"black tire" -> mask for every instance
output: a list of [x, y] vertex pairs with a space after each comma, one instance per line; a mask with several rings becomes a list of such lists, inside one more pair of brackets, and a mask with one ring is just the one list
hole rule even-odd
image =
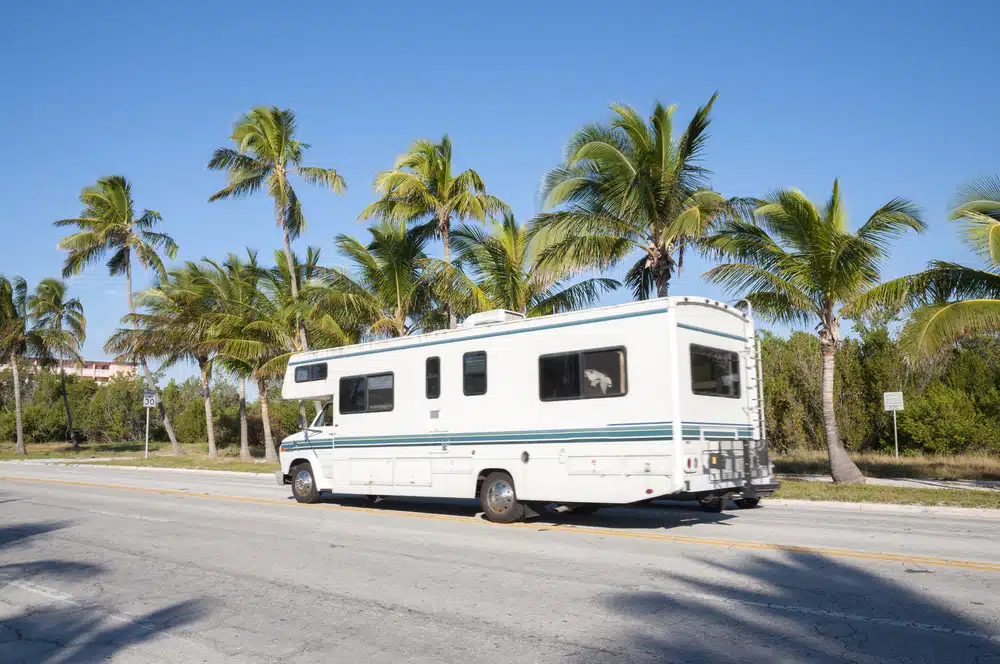
[[603, 507], [599, 504], [580, 504], [573, 507], [571, 511], [573, 514], [590, 515], [595, 513]]
[[318, 502], [320, 497], [320, 492], [317, 487], [314, 474], [310, 464], [307, 462], [297, 464], [290, 469], [290, 481], [294, 498], [300, 503], [312, 504]]
[[517, 500], [514, 484], [510, 475], [505, 472], [493, 472], [484, 480], [480, 493], [481, 506], [487, 520], [498, 523], [510, 523], [522, 521], [525, 516], [525, 506]]
[[709, 513], [721, 513], [725, 506], [726, 499], [716, 496], [700, 499], [700, 505], [702, 510]]
[[760, 497], [754, 497], [752, 498], [746, 497], [734, 500], [734, 502], [739, 508], [744, 509], [750, 509], [759, 507], [760, 503]]

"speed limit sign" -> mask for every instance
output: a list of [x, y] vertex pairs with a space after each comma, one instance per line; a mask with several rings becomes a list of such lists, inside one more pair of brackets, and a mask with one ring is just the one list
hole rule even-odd
[[143, 390], [143, 408], [152, 408], [156, 406], [156, 392], [153, 390]]

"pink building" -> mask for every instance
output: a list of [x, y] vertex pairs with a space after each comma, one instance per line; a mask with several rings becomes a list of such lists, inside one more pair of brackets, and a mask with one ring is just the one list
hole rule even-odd
[[[119, 375], [126, 375], [133, 376], [137, 375], [137, 364], [131, 363], [108, 361], [98, 361], [84, 360], [82, 364], [77, 364], [68, 360], [63, 362], [63, 369], [67, 375], [77, 375], [83, 378], [93, 380], [99, 383], [106, 383], [113, 377]], [[58, 371], [58, 362], [51, 366], [53, 371]], [[0, 365], [0, 370], [6, 369], [8, 365]], [[31, 363], [37, 365], [37, 360]]]

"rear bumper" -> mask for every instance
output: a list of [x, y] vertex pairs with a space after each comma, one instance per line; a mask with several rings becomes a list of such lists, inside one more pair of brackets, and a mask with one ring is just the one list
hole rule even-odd
[[772, 495], [780, 488], [781, 483], [777, 481], [764, 484], [757, 484], [749, 483], [743, 487], [742, 494], [745, 497], [751, 498], [756, 497], [764, 497]]

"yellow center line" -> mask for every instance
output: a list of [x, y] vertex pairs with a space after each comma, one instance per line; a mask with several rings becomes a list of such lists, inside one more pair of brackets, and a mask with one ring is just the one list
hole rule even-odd
[[[914, 564], [996, 572], [1000, 572], [1000, 563], [996, 563], [863, 551], [825, 547], [819, 547], [653, 533], [643, 533], [604, 528], [550, 524], [516, 523], [505, 527], [557, 532], [725, 547], [729, 548], [811, 554], [820, 556]], [[288, 500], [282, 500], [186, 491], [173, 489], [138, 487], [131, 486], [66, 480], [0, 476], [0, 480], [40, 483], [129, 491], [165, 495], [205, 498], [226, 501], [373, 514], [387, 515], [488, 526], [498, 526], [481, 520], [458, 516], [350, 506], [322, 503], [307, 505]]]

